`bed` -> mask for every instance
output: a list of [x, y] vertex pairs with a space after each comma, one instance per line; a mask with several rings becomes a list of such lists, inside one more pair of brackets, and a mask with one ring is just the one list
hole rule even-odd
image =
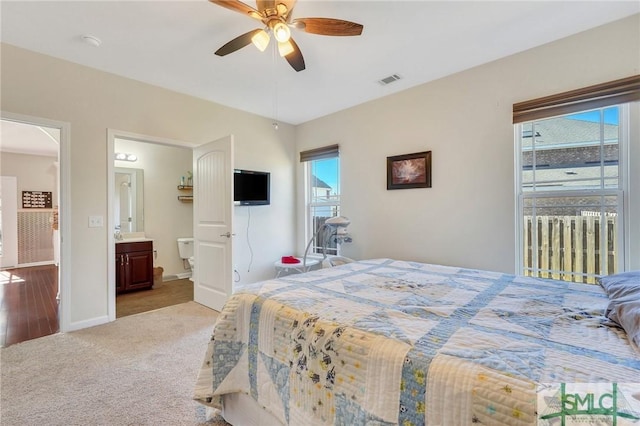
[[640, 421], [640, 352], [625, 330], [604, 315], [610, 310], [610, 301], [603, 287], [469, 269], [386, 259], [373, 259], [243, 286], [229, 299], [216, 322], [195, 389], [195, 400], [221, 410], [226, 420], [238, 426], [282, 424], [287, 425], [513, 425], [560, 424], [573, 415], [592, 416], [631, 422]]

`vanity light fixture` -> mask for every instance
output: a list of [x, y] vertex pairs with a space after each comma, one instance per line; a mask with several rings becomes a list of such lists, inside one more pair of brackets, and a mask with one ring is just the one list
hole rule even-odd
[[133, 162], [137, 161], [137, 157], [135, 154], [121, 153], [115, 153], [115, 160], [122, 161], [126, 161]]

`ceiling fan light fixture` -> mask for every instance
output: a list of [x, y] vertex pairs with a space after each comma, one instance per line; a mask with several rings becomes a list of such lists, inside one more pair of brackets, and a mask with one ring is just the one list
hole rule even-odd
[[276, 10], [280, 16], [285, 16], [288, 12], [289, 11], [287, 5], [283, 3], [278, 3], [276, 6]]
[[279, 53], [281, 57], [285, 57], [290, 54], [294, 52], [294, 48], [291, 42], [289, 41], [285, 41], [287, 42], [280, 42], [278, 43], [278, 47]]
[[251, 39], [251, 40], [255, 47], [259, 49], [261, 51], [265, 51], [269, 43], [270, 39], [270, 37], [268, 33], [264, 30], [260, 30], [260, 32], [256, 33]]
[[281, 43], [288, 42], [290, 38], [291, 34], [289, 27], [285, 23], [281, 22], [277, 22], [272, 29], [275, 37], [277, 41]]
[[264, 25], [263, 29], [257, 28], [240, 35], [232, 39], [215, 51], [216, 56], [225, 56], [253, 43], [261, 51], [266, 50], [272, 31], [275, 41], [272, 47], [275, 51], [277, 41], [279, 53], [297, 73], [306, 69], [304, 58], [297, 44], [291, 36], [291, 27], [308, 33], [329, 36], [360, 36], [364, 26], [354, 22], [333, 18], [313, 17], [292, 19], [291, 14], [297, 0], [256, 0], [257, 9], [245, 4], [243, 0], [208, 0], [212, 3], [259, 21]]

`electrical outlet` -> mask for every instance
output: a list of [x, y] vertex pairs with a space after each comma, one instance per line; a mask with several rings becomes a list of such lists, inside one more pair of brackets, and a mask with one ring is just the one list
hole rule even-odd
[[95, 228], [96, 227], [103, 227], [103, 217], [101, 216], [89, 216], [88, 226], [91, 227]]

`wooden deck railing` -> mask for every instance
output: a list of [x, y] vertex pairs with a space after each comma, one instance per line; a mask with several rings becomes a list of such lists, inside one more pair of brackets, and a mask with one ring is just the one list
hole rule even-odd
[[[616, 222], [617, 217], [583, 216], [538, 216], [535, 236], [531, 216], [524, 216], [523, 246], [524, 252], [524, 270], [526, 275], [536, 275], [540, 277], [558, 279], [568, 281], [591, 283], [596, 283], [596, 276], [616, 273], [618, 237]], [[532, 248], [532, 241], [537, 240], [537, 261], [535, 266]], [[540, 271], [536, 274], [531, 271], [534, 267]], [[604, 231], [601, 225], [601, 221], [605, 221]], [[601, 246], [605, 248], [602, 254]]]

